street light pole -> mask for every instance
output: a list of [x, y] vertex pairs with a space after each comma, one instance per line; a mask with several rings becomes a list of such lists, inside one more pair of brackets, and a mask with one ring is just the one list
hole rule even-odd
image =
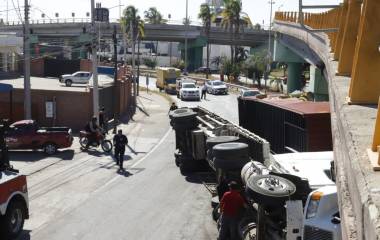
[[270, 7], [270, 13], [269, 26], [268, 47], [268, 54], [267, 73], [265, 77], [265, 94], [267, 90], [267, 81], [269, 77], [271, 66], [270, 66], [272, 58], [271, 41], [271, 37], [272, 31], [271, 33], [272, 23], [272, 18], [273, 4], [275, 4], [276, 3], [272, 0], [269, 1]]
[[188, 0], [186, 0], [186, 11], [185, 28], [185, 71], [187, 74], [188, 60]]
[[98, 84], [97, 57], [97, 46], [95, 18], [95, 5], [94, 0], [91, 0], [91, 16], [92, 36], [92, 43], [91, 47], [92, 47], [91, 51], [92, 55], [92, 68], [93, 88], [93, 115], [97, 117], [98, 119], [99, 111], [99, 99]]

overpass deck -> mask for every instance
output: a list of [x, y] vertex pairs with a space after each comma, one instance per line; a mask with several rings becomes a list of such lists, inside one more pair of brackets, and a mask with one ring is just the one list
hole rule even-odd
[[[368, 36], [362, 37], [362, 33], [368, 32], [369, 28], [377, 26], [373, 13], [377, 13], [376, 18], [380, 20], [378, 13], [380, 6], [376, 0], [368, 0], [361, 15], [356, 16], [364, 26], [358, 26], [359, 30], [352, 28], [352, 22], [344, 12], [349, 10], [348, 1], [338, 8], [323, 14], [303, 14], [307, 26], [302, 26], [299, 22], [299, 15], [295, 13], [276, 13], [276, 20], [274, 24], [274, 30], [279, 38], [283, 34], [304, 42], [317, 54], [324, 64], [324, 75], [328, 80], [331, 110], [334, 151], [334, 157], [336, 168], [338, 192], [342, 223], [343, 239], [380, 239], [380, 190], [379, 186], [380, 174], [374, 170], [371, 159], [374, 154], [377, 162], [378, 154], [372, 151], [372, 145], [379, 145], [374, 135], [377, 116], [379, 119], [377, 100], [379, 96], [378, 74], [374, 75], [375, 71], [366, 74], [368, 78], [364, 77], [362, 70], [376, 65], [380, 58], [368, 49], [362, 52], [363, 48], [371, 48], [376, 51], [378, 46], [374, 46], [374, 41], [369, 41]], [[340, 74], [342, 67], [342, 61], [347, 60], [347, 53], [351, 55], [351, 66], [349, 74]], [[313, 32], [312, 29], [338, 27], [338, 32], [333, 33]], [[380, 31], [372, 29], [373, 35], [369, 34], [370, 40], [378, 39]], [[345, 46], [349, 43], [354, 46], [353, 52], [344, 52]], [[356, 31], [359, 37], [348, 38], [347, 31]], [[366, 16], [372, 16], [371, 21], [366, 20]], [[368, 104], [358, 104], [362, 100]], [[354, 1], [349, 4], [358, 4], [363, 7]], [[360, 42], [355, 44], [357, 38]], [[363, 47], [363, 42], [368, 45]], [[362, 73], [358, 78], [358, 72]], [[366, 87], [361, 84], [366, 83]]]

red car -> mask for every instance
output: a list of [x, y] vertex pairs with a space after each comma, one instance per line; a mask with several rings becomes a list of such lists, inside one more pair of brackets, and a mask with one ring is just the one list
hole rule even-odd
[[66, 127], [39, 127], [34, 120], [22, 120], [12, 124], [6, 134], [6, 141], [7, 145], [10, 150], [15, 149], [43, 149], [46, 154], [51, 155], [57, 152], [58, 149], [71, 147], [73, 141], [73, 137], [71, 133], [71, 129]]

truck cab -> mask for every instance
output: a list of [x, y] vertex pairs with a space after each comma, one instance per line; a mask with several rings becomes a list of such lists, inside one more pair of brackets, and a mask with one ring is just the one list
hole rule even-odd
[[157, 69], [157, 75], [156, 86], [159, 90], [160, 91], [164, 90], [167, 93], [172, 94], [176, 94], [177, 90], [176, 89], [176, 82], [178, 77], [179, 79], [180, 75], [180, 69], [163, 67], [161, 67]]
[[26, 176], [19, 174], [18, 170], [14, 169], [9, 163], [8, 151], [5, 140], [5, 130], [7, 127], [0, 123], [0, 233], [1, 239], [13, 239], [20, 235], [23, 229], [25, 219], [29, 219], [29, 214], [28, 193]]

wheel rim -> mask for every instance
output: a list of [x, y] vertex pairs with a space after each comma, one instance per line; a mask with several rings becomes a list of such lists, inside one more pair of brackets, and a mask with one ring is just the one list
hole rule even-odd
[[54, 154], [56, 150], [56, 147], [52, 144], [48, 144], [47, 146], [46, 144], [45, 151], [46, 153], [50, 154]]
[[284, 183], [279, 179], [270, 176], [265, 178], [264, 178], [257, 181], [257, 184], [259, 187], [268, 191], [276, 192], [279, 191], [283, 191], [285, 190], [287, 185]]
[[102, 144], [102, 149], [106, 152], [108, 152], [112, 150], [112, 146], [110, 142], [106, 141], [103, 141]]
[[82, 147], [86, 147], [88, 143], [88, 139], [85, 137], [81, 138], [80, 138], [79, 142], [80, 140], [80, 144]]
[[11, 215], [10, 220], [10, 229], [12, 233], [16, 233], [19, 232], [22, 224], [23, 214], [21, 209], [17, 208], [15, 209], [14, 209]]

